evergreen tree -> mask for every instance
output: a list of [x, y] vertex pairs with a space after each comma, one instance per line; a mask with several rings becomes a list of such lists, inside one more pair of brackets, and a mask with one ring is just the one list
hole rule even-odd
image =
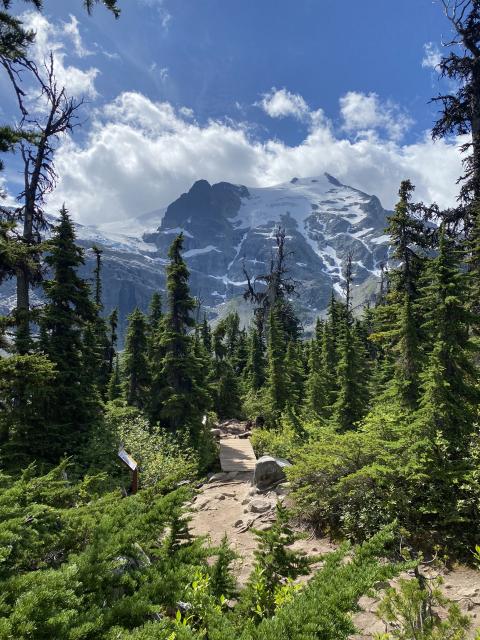
[[85, 437], [99, 413], [98, 399], [90, 369], [87, 365], [89, 355], [84, 340], [85, 329], [96, 319], [96, 309], [90, 298], [90, 289], [86, 281], [79, 277], [77, 269], [84, 264], [83, 251], [75, 243], [75, 235], [73, 225], [65, 208], [60, 211], [60, 221], [54, 232], [45, 261], [50, 268], [53, 278], [42, 283], [47, 301], [40, 320], [41, 332], [41, 348], [55, 366], [56, 374], [54, 391], [49, 398], [46, 408], [45, 417], [50, 443], [49, 455], [53, 461], [65, 452], [73, 453]]
[[309, 352], [308, 373], [306, 383], [306, 408], [314, 414], [320, 417], [324, 417], [326, 408], [329, 403], [327, 396], [325, 385], [325, 377], [322, 362], [320, 347], [316, 339], [311, 341]]
[[290, 340], [288, 344], [284, 363], [286, 384], [286, 404], [298, 411], [303, 403], [305, 384], [305, 372], [303, 360], [303, 353], [301, 344]]
[[285, 359], [285, 336], [280, 318], [278, 312], [277, 307], [273, 307], [270, 312], [268, 328], [267, 367], [267, 379], [266, 383], [269, 405], [269, 409], [276, 421], [284, 409], [287, 401], [287, 383], [284, 359]]
[[236, 353], [237, 333], [239, 321], [238, 316], [229, 315], [218, 324], [213, 333], [213, 340], [214, 362], [213, 368], [214, 388], [214, 408], [219, 418], [226, 418], [241, 417], [241, 403], [238, 377], [233, 367], [234, 357]]
[[107, 321], [109, 330], [108, 345], [108, 373], [110, 377], [113, 372], [113, 365], [116, 354], [116, 349], [118, 338], [117, 330], [118, 328], [118, 309], [114, 308], [111, 313], [108, 317]]
[[112, 401], [117, 399], [121, 397], [122, 390], [122, 386], [120, 374], [119, 361], [119, 357], [116, 353], [115, 360], [115, 364], [110, 377], [108, 388], [108, 400]]
[[375, 339], [381, 342], [390, 350], [393, 367], [393, 390], [405, 407], [414, 409], [417, 401], [419, 384], [418, 379], [420, 367], [420, 323], [415, 310], [415, 303], [418, 296], [418, 282], [424, 258], [419, 253], [428, 247], [428, 240], [423, 222], [415, 217], [417, 206], [412, 204], [411, 200], [414, 187], [408, 180], [401, 183], [398, 202], [393, 215], [389, 217], [386, 232], [391, 236], [392, 256], [399, 264], [389, 272], [390, 288], [380, 312], [384, 315], [383, 321], [386, 325], [386, 330], [376, 334]]
[[183, 243], [183, 234], [180, 234], [173, 242], [169, 250], [169, 263], [166, 269], [167, 275], [167, 311], [160, 339], [160, 346], [164, 353], [163, 365], [160, 373], [162, 384], [160, 395], [161, 406], [160, 419], [173, 431], [182, 430], [191, 434], [194, 443], [202, 427], [202, 418], [210, 403], [210, 398], [202, 377], [201, 364], [195, 355], [193, 348], [193, 341], [189, 333], [195, 323], [191, 315], [195, 307], [195, 301], [190, 295], [188, 283], [189, 272], [181, 254]]
[[338, 390], [333, 408], [333, 419], [335, 427], [343, 432], [352, 429], [362, 419], [366, 412], [368, 397], [368, 381], [365, 377], [365, 355], [363, 346], [357, 336], [354, 327], [346, 322], [340, 339], [339, 350], [340, 357], [337, 368], [337, 378]]
[[203, 345], [207, 353], [211, 354], [212, 348], [212, 335], [211, 331], [210, 326], [207, 320], [206, 314], [205, 313], [201, 329], [201, 334]]
[[87, 350], [87, 359], [86, 366], [90, 376], [100, 391], [101, 395], [105, 398], [107, 393], [108, 384], [111, 370], [111, 344], [109, 340], [107, 323], [101, 315], [103, 310], [102, 295], [102, 283], [101, 279], [102, 265], [102, 255], [103, 251], [98, 247], [94, 245], [92, 249], [95, 256], [94, 283], [94, 302], [96, 310], [96, 314], [94, 320], [86, 327], [85, 338]]
[[265, 383], [266, 377], [265, 349], [262, 338], [256, 326], [251, 329], [249, 337], [247, 360], [244, 376], [246, 389], [254, 393], [260, 390]]
[[158, 327], [163, 316], [162, 311], [162, 303], [161, 296], [159, 292], [154, 292], [151, 299], [150, 304], [149, 312], [148, 321], [149, 334], [153, 334]]
[[137, 307], [128, 317], [128, 328], [126, 338], [124, 358], [124, 376], [125, 396], [128, 404], [142, 409], [146, 408], [148, 404], [150, 383], [150, 375], [149, 364], [147, 358], [147, 324], [145, 316]]
[[458, 266], [459, 257], [453, 241], [447, 237], [443, 224], [440, 231], [438, 256], [431, 260], [424, 281], [425, 285], [419, 303], [425, 319], [424, 328], [433, 345], [422, 377], [422, 391], [419, 413], [419, 421], [434, 439], [438, 433], [448, 442], [448, 457], [457, 458], [465, 454], [473, 431], [480, 399], [478, 384], [478, 371], [474, 359], [476, 345], [471, 336], [471, 327], [478, 324], [478, 318], [472, 314], [468, 307], [468, 275]]

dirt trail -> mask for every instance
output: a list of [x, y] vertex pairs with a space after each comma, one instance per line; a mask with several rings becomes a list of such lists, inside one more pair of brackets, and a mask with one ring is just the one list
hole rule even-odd
[[[245, 584], [252, 568], [256, 543], [251, 527], [260, 529], [269, 527], [274, 519], [275, 504], [280, 500], [285, 500], [288, 489], [284, 484], [267, 492], [260, 492], [252, 485], [253, 471], [246, 472], [228, 472], [215, 474], [200, 490], [192, 505], [192, 519], [190, 525], [191, 532], [197, 536], [208, 536], [213, 544], [218, 544], [226, 533], [231, 546], [240, 555], [234, 568], [240, 588]], [[443, 574], [443, 589], [446, 596], [459, 604], [460, 608], [471, 616], [473, 625], [467, 637], [473, 639], [480, 628], [480, 572], [461, 566]], [[385, 632], [385, 624], [375, 616], [375, 611], [381, 598], [380, 592], [377, 597], [362, 597], [359, 603], [360, 611], [352, 617], [360, 633], [353, 635], [351, 640], [370, 640], [375, 633]], [[309, 555], [323, 554], [335, 550], [336, 546], [327, 539], [309, 537], [295, 542], [294, 547]], [[224, 438], [235, 438], [248, 436], [246, 423], [230, 421], [220, 426], [219, 437]]]

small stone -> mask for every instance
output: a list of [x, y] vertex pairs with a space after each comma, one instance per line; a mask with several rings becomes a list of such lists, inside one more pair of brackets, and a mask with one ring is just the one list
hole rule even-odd
[[376, 581], [373, 586], [377, 590], [385, 590], [389, 588], [390, 587], [390, 583], [387, 581]]
[[217, 496], [217, 500], [222, 501], [220, 500], [225, 500], [225, 495], [223, 494], [219, 494], [221, 495]]
[[273, 507], [269, 501], [262, 498], [254, 498], [249, 504], [249, 510], [255, 513], [264, 513], [270, 510]]
[[239, 527], [243, 525], [244, 521], [242, 519], [238, 519], [234, 524], [234, 527]]
[[222, 495], [226, 498], [235, 498], [236, 494], [234, 492], [230, 492], [225, 491]]
[[226, 478], [227, 474], [224, 472], [218, 472], [220, 473], [216, 473], [211, 476], [208, 481], [210, 483], [218, 481], [223, 480]]
[[458, 604], [461, 611], [468, 612], [472, 610], [474, 606], [473, 602], [467, 598], [461, 600]]

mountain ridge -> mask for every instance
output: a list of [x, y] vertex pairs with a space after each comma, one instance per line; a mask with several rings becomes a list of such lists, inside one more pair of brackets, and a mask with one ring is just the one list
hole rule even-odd
[[[81, 273], [91, 278], [94, 258], [89, 250], [94, 243], [103, 249], [103, 286], [105, 312], [118, 306], [120, 313], [120, 331], [124, 332], [125, 318], [135, 306], [146, 309], [153, 291], [165, 289], [164, 267], [167, 262], [168, 248], [175, 235], [182, 231], [184, 235], [184, 256], [191, 274], [191, 292], [202, 302], [202, 310], [212, 319], [231, 308], [240, 307], [248, 317], [248, 308], [240, 302], [246, 282], [244, 268], [254, 277], [267, 270], [273, 249], [275, 228], [283, 225], [287, 235], [288, 251], [292, 253], [289, 264], [292, 277], [300, 283], [296, 305], [301, 317], [307, 325], [325, 310], [333, 288], [338, 295], [342, 295], [342, 268], [349, 251], [352, 255], [355, 277], [355, 294], [358, 303], [368, 299], [378, 283], [381, 265], [388, 258], [388, 239], [384, 231], [388, 214], [377, 197], [344, 184], [329, 174], [305, 178], [293, 178], [288, 182], [268, 187], [252, 187], [224, 182], [212, 184], [205, 180], [197, 180], [192, 187], [169, 205], [122, 222], [101, 223], [97, 225], [76, 225], [78, 242], [86, 249], [86, 264]], [[0, 307], [12, 306], [13, 289], [8, 293], [3, 286]]]

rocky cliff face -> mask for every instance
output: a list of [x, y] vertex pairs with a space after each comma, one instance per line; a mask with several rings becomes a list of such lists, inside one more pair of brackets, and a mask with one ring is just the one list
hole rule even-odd
[[[211, 318], [240, 303], [245, 284], [244, 267], [253, 276], [267, 271], [274, 245], [274, 232], [278, 224], [286, 228], [290, 254], [289, 265], [292, 277], [299, 282], [297, 305], [300, 313], [307, 324], [326, 308], [332, 287], [340, 296], [342, 292], [342, 266], [348, 253], [352, 252], [355, 274], [355, 296], [358, 303], [371, 295], [377, 285], [380, 266], [387, 258], [388, 238], [384, 233], [387, 214], [376, 197], [342, 184], [330, 175], [326, 174], [315, 178], [293, 178], [290, 182], [267, 188], [253, 188], [225, 183], [210, 185], [206, 180], [200, 180], [168, 207], [120, 224], [110, 223], [96, 227], [77, 225], [78, 241], [88, 250], [95, 243], [104, 249], [104, 304], [107, 312], [118, 305], [122, 320], [136, 306], [145, 309], [154, 290], [165, 290], [164, 270], [168, 248], [175, 235], [182, 231], [185, 238], [185, 258], [191, 272], [191, 290], [201, 301]], [[13, 292], [10, 284], [0, 295], [0, 310], [11, 306]], [[84, 273], [91, 276], [93, 263], [87, 250], [87, 264]]]

